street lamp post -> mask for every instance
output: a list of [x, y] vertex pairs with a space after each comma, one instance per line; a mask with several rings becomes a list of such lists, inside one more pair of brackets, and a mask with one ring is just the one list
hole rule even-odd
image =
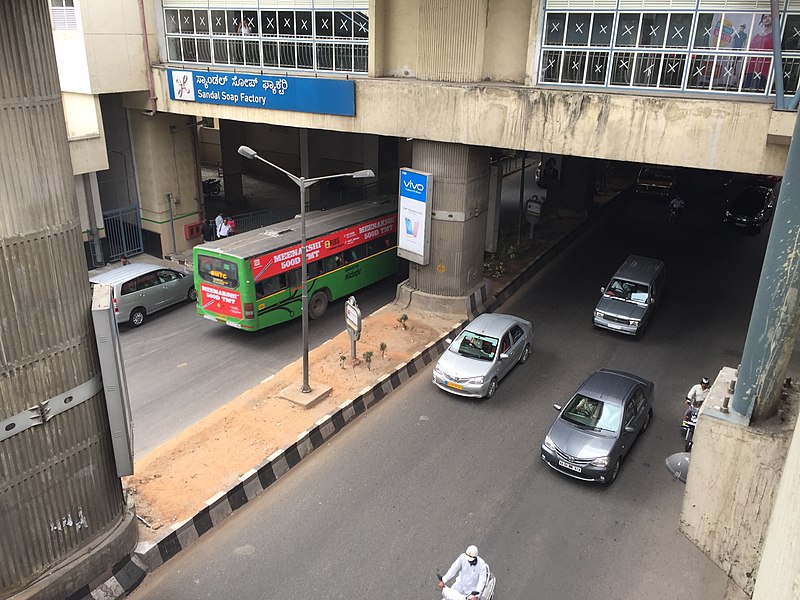
[[256, 159], [276, 169], [285, 175], [299, 187], [301, 207], [300, 215], [301, 219], [301, 278], [302, 284], [301, 307], [303, 358], [303, 380], [300, 392], [307, 393], [311, 391], [309, 384], [308, 337], [308, 311], [307, 278], [306, 233], [306, 223], [305, 219], [306, 207], [306, 190], [319, 181], [329, 179], [350, 177], [355, 178], [371, 178], [375, 176], [373, 171], [368, 169], [354, 172], [330, 175], [313, 178], [298, 177], [258, 155], [255, 151], [247, 146], [241, 145], [238, 150], [239, 155], [251, 160]]

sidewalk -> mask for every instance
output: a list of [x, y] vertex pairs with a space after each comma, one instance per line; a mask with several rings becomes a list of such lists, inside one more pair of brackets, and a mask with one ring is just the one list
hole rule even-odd
[[[390, 305], [365, 318], [358, 352], [373, 352], [371, 364], [349, 360], [349, 340], [345, 332], [310, 352], [313, 388], [315, 376], [336, 388], [331, 397], [305, 410], [280, 397], [281, 388], [299, 381], [300, 361], [295, 362], [147, 456], [136, 462], [136, 474], [124, 482], [131, 500], [136, 504], [140, 541], [128, 565], [118, 565], [117, 573], [141, 572], [141, 577], [126, 576], [122, 582], [116, 574], [90, 588], [112, 599], [114, 589], [128, 594], [140, 583], [146, 573], [156, 569], [258, 495], [353, 420], [436, 359], [446, 349], [444, 340], [458, 332], [466, 323], [454, 323], [450, 317], [422, 313]], [[488, 312], [495, 310], [548, 262], [590, 227], [625, 202], [626, 194], [620, 195], [618, 202], [608, 203], [627, 183], [621, 180], [595, 199], [600, 208], [591, 220], [584, 214], [551, 214], [536, 227], [536, 238], [531, 242], [525, 240], [510, 254], [505, 249], [494, 258], [504, 266], [484, 273], [490, 287]], [[384, 352], [385, 340], [391, 344]]]

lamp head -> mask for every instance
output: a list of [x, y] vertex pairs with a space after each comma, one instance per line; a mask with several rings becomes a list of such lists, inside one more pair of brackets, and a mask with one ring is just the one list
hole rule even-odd
[[370, 168], [365, 170], [361, 170], [353, 173], [351, 178], [371, 178], [376, 177], [374, 173]]
[[238, 152], [241, 156], [251, 160], [257, 156], [257, 152], [247, 146], [243, 145], [239, 147]]

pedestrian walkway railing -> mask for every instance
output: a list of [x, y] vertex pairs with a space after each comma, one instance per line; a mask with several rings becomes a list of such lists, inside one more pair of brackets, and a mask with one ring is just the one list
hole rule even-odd
[[269, 225], [294, 218], [299, 213], [299, 209], [287, 208], [275, 208], [235, 215], [231, 218], [234, 220], [236, 233], [240, 233], [257, 229]]

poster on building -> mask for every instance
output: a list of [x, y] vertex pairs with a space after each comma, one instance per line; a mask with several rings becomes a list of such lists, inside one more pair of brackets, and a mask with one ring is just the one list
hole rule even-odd
[[432, 174], [404, 168], [400, 170], [398, 232], [398, 256], [421, 265], [427, 265], [429, 261], [431, 214], [432, 194]]

